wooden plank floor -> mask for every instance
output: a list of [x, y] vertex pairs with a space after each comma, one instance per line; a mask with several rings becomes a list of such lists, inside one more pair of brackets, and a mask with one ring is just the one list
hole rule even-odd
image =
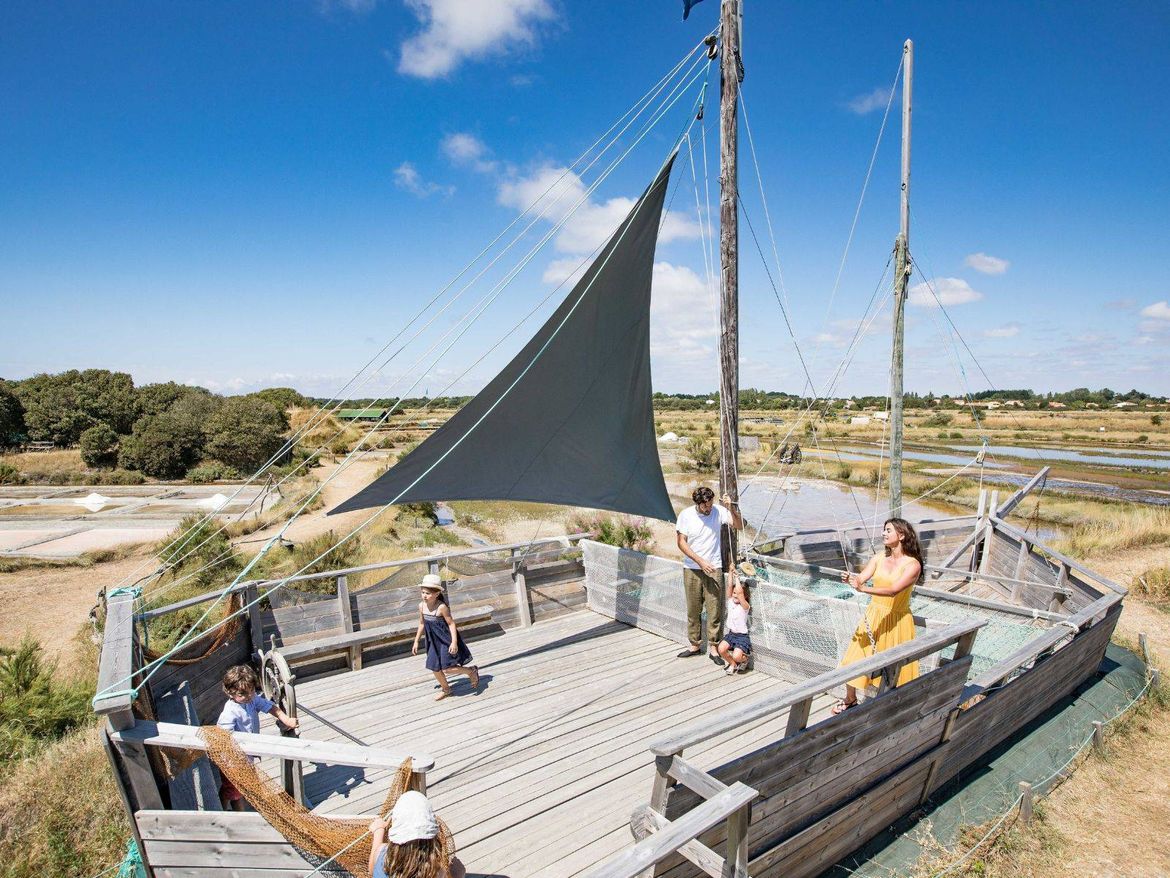
[[[707, 658], [677, 659], [679, 645], [584, 610], [471, 644], [486, 686], [475, 696], [464, 678], [454, 683], [454, 697], [434, 703], [435, 685], [421, 657], [396, 660], [359, 671], [311, 681], [296, 687], [304, 737], [356, 741], [373, 746], [422, 750], [435, 756], [435, 770], [428, 775], [429, 795], [440, 817], [452, 828], [460, 856], [473, 876], [570, 876], [582, 874], [633, 842], [628, 823], [633, 808], [649, 799], [654, 766], [646, 742], [678, 725], [786, 687], [786, 683], [756, 672], [729, 678]], [[374, 813], [386, 794], [391, 773], [319, 766], [305, 772], [307, 794], [321, 813]], [[786, 718], [782, 716], [712, 741], [684, 756], [701, 767], [711, 767], [783, 734]], [[818, 701], [815, 719], [827, 711], [829, 697]]]

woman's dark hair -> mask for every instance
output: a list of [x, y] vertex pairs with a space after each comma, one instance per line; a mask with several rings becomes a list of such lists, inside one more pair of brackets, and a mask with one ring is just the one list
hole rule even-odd
[[[897, 517], [886, 519], [885, 524], [891, 525], [902, 538], [902, 549], [904, 554], [919, 561], [920, 569], [917, 581], [922, 582], [925, 572], [925, 564], [918, 536], [912, 525], [904, 519]], [[885, 552], [887, 557], [891, 554], [891, 550], [886, 547]]]
[[702, 486], [695, 489], [692, 493], [692, 500], [696, 505], [714, 500], [714, 492], [708, 487]]

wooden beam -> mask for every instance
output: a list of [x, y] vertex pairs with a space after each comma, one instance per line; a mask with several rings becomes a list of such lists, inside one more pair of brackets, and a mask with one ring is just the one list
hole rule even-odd
[[719, 795], [702, 803], [682, 817], [669, 823], [660, 830], [632, 847], [623, 851], [587, 874], [589, 878], [637, 878], [641, 873], [675, 853], [685, 844], [727, 819], [731, 815], [758, 797], [758, 791], [737, 782]]
[[915, 586], [914, 592], [920, 595], [951, 602], [1031, 618], [1037, 618], [1055, 622], [1063, 620], [1065, 616], [1051, 612], [1026, 608], [1003, 602], [958, 593], [939, 590], [920, 586]]
[[524, 628], [532, 626], [532, 618], [525, 573], [525, 560], [517, 559], [515, 549], [511, 553], [512, 565], [512, 575], [520, 623], [520, 627]]
[[[677, 852], [712, 878], [722, 878], [724, 858], [709, 847], [695, 839], [683, 844]], [[646, 805], [636, 808], [631, 818], [631, 830], [637, 842], [668, 826], [670, 821]]]
[[1044, 483], [1051, 468], [1045, 465], [1033, 478], [1010, 497], [1000, 506], [997, 514], [1000, 519], [1004, 518], [1011, 513], [1028, 494], [1038, 486]]
[[106, 618], [102, 643], [93, 709], [96, 714], [106, 716], [112, 728], [116, 730], [128, 728], [135, 723], [132, 711], [134, 662], [134, 610], [135, 594], [122, 592], [107, 599]]
[[[250, 756], [271, 757], [354, 767], [397, 769], [408, 756], [413, 759], [414, 772], [425, 772], [434, 768], [434, 759], [427, 754], [419, 752], [396, 752], [357, 745], [251, 733], [233, 732], [233, 738], [242, 751]], [[140, 721], [131, 728], [111, 733], [111, 740], [118, 744], [135, 744], [164, 747], [174, 747], [206, 751], [207, 746], [194, 727], [176, 724]]]
[[1035, 539], [999, 518], [995, 518], [995, 524], [1004, 530], [1004, 532], [1022, 541], [1026, 540], [1034, 546], [1040, 548], [1047, 557], [1064, 562], [1069, 568], [1082, 574], [1120, 595], [1128, 594], [1128, 589], [1065, 555], [1039, 542]]

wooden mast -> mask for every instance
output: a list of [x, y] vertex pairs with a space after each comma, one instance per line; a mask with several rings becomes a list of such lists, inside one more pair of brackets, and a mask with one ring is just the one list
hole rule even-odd
[[743, 0], [721, 0], [720, 191], [720, 258], [721, 262], [720, 309], [720, 393], [721, 434], [720, 491], [738, 501], [737, 466], [738, 444], [738, 257], [737, 170], [737, 115], [739, 88], [742, 71], [739, 48]]
[[895, 278], [893, 332], [890, 390], [890, 457], [889, 492], [890, 516], [904, 517], [902, 509], [903, 407], [904, 315], [908, 283], [912, 268], [909, 253], [909, 213], [913, 56], [913, 43], [908, 39], [904, 45], [900, 222], [900, 232], [895, 244]]

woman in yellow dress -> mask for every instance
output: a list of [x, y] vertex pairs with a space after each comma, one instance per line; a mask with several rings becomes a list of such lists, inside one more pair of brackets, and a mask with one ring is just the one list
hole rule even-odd
[[[916, 532], [908, 522], [900, 518], [891, 518], [885, 522], [883, 530], [884, 555], [873, 557], [859, 574], [842, 573], [842, 580], [858, 591], [873, 596], [863, 620], [855, 632], [840, 664], [844, 666], [913, 639], [916, 633], [910, 606], [910, 599], [913, 585], [921, 580], [923, 573], [922, 553]], [[857, 691], [880, 686], [881, 677], [870, 678], [864, 675], [849, 681], [846, 687], [846, 696], [834, 706], [833, 713], [837, 714], [857, 705]], [[901, 668], [895, 685], [901, 685], [918, 677], [918, 662], [909, 662]]]

